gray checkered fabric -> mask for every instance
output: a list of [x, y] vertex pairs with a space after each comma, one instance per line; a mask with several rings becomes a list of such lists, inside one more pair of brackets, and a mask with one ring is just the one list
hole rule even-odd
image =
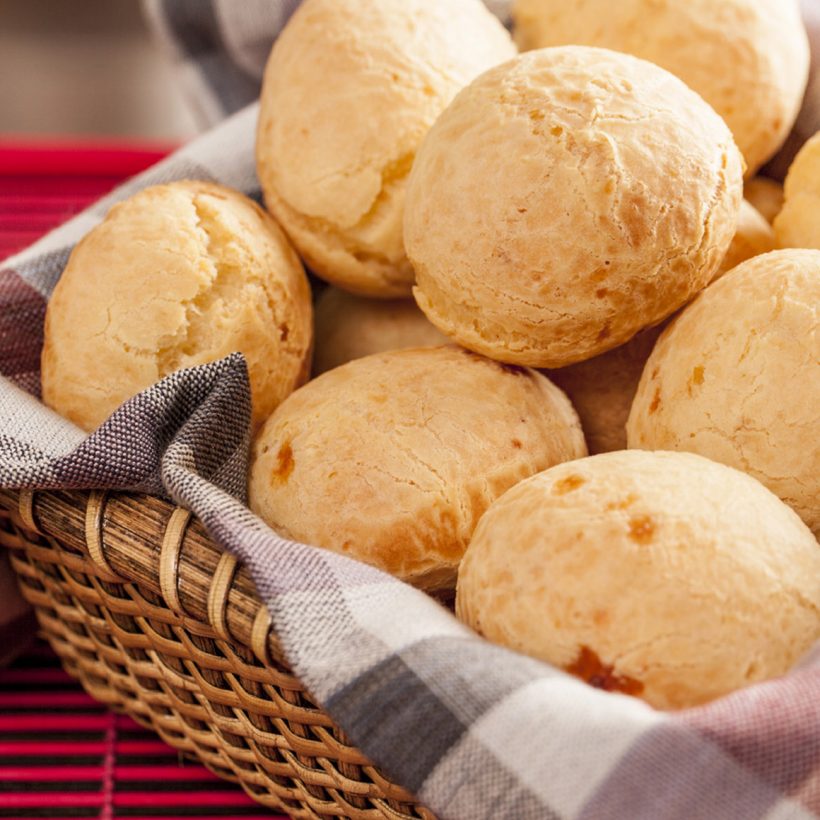
[[[820, 653], [816, 652], [789, 676], [743, 690], [706, 706], [671, 714], [659, 713], [638, 700], [593, 689], [558, 670], [482, 641], [427, 596], [380, 572], [336, 554], [282, 539], [245, 507], [250, 405], [247, 371], [241, 354], [174, 374], [130, 400], [89, 437], [45, 408], [37, 399], [44, 307], [73, 245], [117, 201], [148, 184], [187, 177], [215, 180], [256, 195], [252, 145], [257, 108], [251, 103], [188, 146], [0, 266], [0, 454], [0, 486], [129, 489], [164, 495], [194, 511], [217, 542], [248, 566], [294, 670], [347, 734], [382, 768], [444, 818], [552, 818], [611, 820], [806, 818], [820, 816]], [[268, 47], [296, 4], [290, 1], [148, 0], [145, 7], [167, 48], [173, 51], [188, 81], [206, 90], [202, 121], [218, 118], [253, 98]]]

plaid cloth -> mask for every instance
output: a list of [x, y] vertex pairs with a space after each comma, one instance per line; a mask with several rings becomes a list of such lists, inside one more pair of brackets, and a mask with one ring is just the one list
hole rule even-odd
[[[250, 570], [295, 672], [352, 739], [382, 768], [444, 818], [714, 819], [745, 820], [820, 817], [820, 652], [816, 651], [786, 678], [757, 685], [702, 707], [671, 714], [658, 712], [630, 697], [598, 691], [555, 669], [482, 641], [425, 595], [380, 572], [336, 554], [281, 539], [244, 507], [249, 395], [246, 366], [240, 355], [177, 373], [129, 401], [89, 437], [43, 407], [36, 398], [44, 306], [74, 244], [114, 203], [146, 185], [187, 176], [214, 180], [257, 194], [252, 147], [257, 109], [251, 105], [6, 263], [0, 268], [0, 372], [8, 378], [0, 380], [0, 484], [7, 486], [135, 489], [164, 495], [195, 511], [216, 541], [241, 558]], [[191, 75], [201, 59], [205, 86], [221, 62], [206, 46], [213, 32], [222, 44], [242, 42], [225, 27], [240, 4], [152, 0], [146, 6], [172, 41], [176, 22], [208, 17], [200, 40], [189, 37], [185, 60]], [[266, 20], [270, 41], [294, 4], [262, 0], [241, 6], [254, 9], [256, 33]], [[212, 98], [226, 111], [239, 99], [217, 91]]]

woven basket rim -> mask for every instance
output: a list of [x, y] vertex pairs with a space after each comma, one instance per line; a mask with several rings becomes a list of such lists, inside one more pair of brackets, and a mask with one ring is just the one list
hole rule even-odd
[[181, 620], [204, 621], [224, 640], [236, 642], [251, 650], [263, 666], [277, 665], [290, 668], [272, 624], [268, 609], [261, 601], [249, 573], [236, 559], [213, 541], [193, 513], [158, 497], [130, 492], [83, 490], [12, 490], [0, 488], [0, 504], [7, 509], [23, 529], [59, 540], [77, 554], [78, 561], [92, 561], [97, 576], [113, 583], [131, 583], [146, 587], [162, 597], [168, 609], [178, 614]]

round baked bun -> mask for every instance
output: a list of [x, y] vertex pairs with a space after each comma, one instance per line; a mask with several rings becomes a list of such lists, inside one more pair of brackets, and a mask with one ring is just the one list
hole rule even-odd
[[627, 449], [626, 422], [646, 362], [664, 326], [644, 329], [625, 344], [598, 356], [560, 369], [544, 371], [545, 375], [568, 396], [579, 417], [590, 454]]
[[703, 292], [661, 335], [645, 367], [628, 420], [627, 433], [629, 448], [691, 451], [750, 473], [792, 507], [816, 533], [820, 531], [820, 344], [818, 309], [820, 302], [820, 250], [782, 250], [759, 256], [741, 264]]
[[820, 132], [806, 142], [796, 156], [788, 172], [784, 186], [784, 205], [773, 222], [778, 244], [782, 248], [794, 247], [799, 248], [820, 249]]
[[430, 323], [412, 299], [378, 300], [359, 297], [330, 286], [320, 295], [315, 307], [315, 342], [313, 372], [317, 375], [353, 360], [376, 353], [403, 348], [441, 345], [447, 341], [441, 332]]
[[458, 565], [480, 515], [492, 501], [517, 482], [553, 464], [587, 453], [577, 417], [565, 395], [540, 374], [527, 369], [505, 366], [452, 346], [387, 352], [352, 361], [313, 380], [286, 400], [265, 424], [254, 442], [250, 480], [250, 507], [284, 536], [347, 554], [427, 590], [453, 589]]
[[762, 176], [758, 176], [744, 182], [744, 198], [771, 224], [782, 209], [784, 198], [783, 186], [775, 180]]
[[42, 365], [43, 400], [86, 431], [96, 428], [124, 401], [177, 369], [211, 362], [238, 350], [244, 354], [249, 368], [255, 424], [261, 423], [294, 388], [307, 378], [312, 334], [312, 313], [309, 287], [298, 257], [272, 218], [244, 195], [213, 183], [185, 181], [147, 188], [119, 204], [74, 249], [47, 307]]
[[807, 36], [801, 18], [798, 0], [647, 0], [515, 0], [513, 8], [516, 40], [522, 50], [570, 43], [610, 48], [644, 58], [672, 72], [703, 97], [726, 121], [747, 163], [749, 175], [771, 157], [784, 142], [798, 114], [808, 78], [810, 56]]
[[771, 251], [776, 248], [776, 242], [774, 230], [770, 224], [745, 198], [741, 203], [736, 230], [729, 247], [713, 280], [717, 279], [742, 262], [754, 257]]
[[552, 369], [583, 360], [626, 342], [641, 328], [659, 323], [710, 281], [727, 250], [735, 228], [742, 192], [741, 158], [724, 122], [677, 78], [650, 63], [602, 49], [567, 47], [530, 52], [485, 73], [457, 96], [427, 135], [411, 172], [405, 215], [405, 244], [417, 275], [416, 300], [433, 323], [461, 345], [500, 361]]
[[304, 0], [273, 47], [264, 77], [256, 145], [257, 170], [268, 208], [275, 214], [311, 269], [326, 280], [358, 294], [380, 297], [409, 297], [414, 275], [403, 250], [402, 223], [406, 179], [421, 139], [456, 92], [484, 70], [511, 57], [517, 52], [507, 31], [479, 0]]
[[515, 486], [489, 508], [478, 524], [458, 574], [456, 615], [486, 638], [559, 667], [602, 689], [638, 696], [660, 710], [699, 705], [748, 684], [785, 674], [820, 637], [820, 546], [795, 513], [751, 477], [701, 457], [683, 453], [619, 451], [556, 466]]

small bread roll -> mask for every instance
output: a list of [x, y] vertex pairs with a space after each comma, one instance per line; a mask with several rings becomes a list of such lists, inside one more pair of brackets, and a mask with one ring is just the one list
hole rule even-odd
[[513, 484], [551, 465], [587, 453], [577, 416], [563, 393], [540, 374], [528, 369], [506, 366], [452, 346], [386, 352], [355, 360], [328, 372], [299, 389], [273, 413], [254, 443], [250, 485], [250, 507], [282, 535], [340, 552], [384, 570], [425, 590], [453, 589], [456, 570], [477, 521], [488, 505]]
[[741, 203], [737, 227], [727, 252], [712, 282], [742, 262], [775, 249], [776, 243], [774, 231], [772, 227], [756, 209], [744, 199]]
[[820, 249], [820, 132], [806, 142], [795, 158], [788, 172], [784, 186], [784, 205], [773, 222], [778, 244], [782, 248], [799, 248]]
[[257, 170], [268, 208], [275, 214], [312, 270], [329, 281], [354, 293], [385, 298], [410, 296], [414, 275], [404, 253], [401, 228], [406, 179], [422, 137], [456, 92], [484, 70], [515, 55], [515, 48], [507, 31], [479, 0], [304, 0], [271, 50], [263, 84], [256, 145]]
[[601, 689], [637, 696], [659, 709], [677, 709], [701, 704], [749, 684], [785, 674], [820, 637], [820, 546], [799, 518], [758, 482], [735, 470], [688, 453], [623, 451], [599, 455], [554, 467], [515, 486], [492, 505], [479, 522], [458, 574], [456, 609], [458, 617], [488, 639], [562, 668]]
[[645, 364], [664, 325], [660, 325], [640, 332], [624, 345], [592, 358], [563, 368], [545, 371], [545, 375], [567, 394], [579, 417], [590, 454], [627, 449], [626, 422]]
[[433, 323], [461, 345], [499, 360], [552, 369], [583, 360], [625, 343], [641, 328], [659, 323], [710, 281], [727, 250], [735, 229], [742, 192], [742, 161], [726, 124], [695, 94], [665, 70], [627, 55], [584, 46], [533, 51], [485, 73], [458, 96], [427, 135], [410, 175], [405, 216], [405, 247], [417, 273], [416, 301]]
[[744, 185], [744, 197], [771, 225], [782, 208], [784, 199], [783, 185], [774, 180], [760, 175], [746, 181]]
[[818, 312], [820, 301], [820, 251], [784, 249], [745, 261], [703, 292], [662, 334], [646, 364], [626, 426], [629, 448], [691, 451], [750, 473], [791, 506], [816, 533], [820, 531], [820, 343]]
[[261, 208], [240, 193], [212, 183], [185, 181], [146, 188], [118, 205], [74, 249], [47, 307], [42, 365], [43, 399], [49, 406], [87, 431], [94, 429], [124, 401], [177, 369], [211, 362], [238, 350], [245, 355], [249, 368], [255, 425], [261, 422], [308, 374], [312, 331], [312, 312], [309, 286], [299, 259], [276, 224]]
[[403, 348], [441, 345], [448, 340], [431, 324], [412, 300], [375, 300], [354, 296], [331, 286], [325, 290], [317, 301], [315, 309], [315, 341], [313, 373], [317, 375], [353, 360], [377, 353]]
[[659, 65], [674, 74], [705, 99], [726, 121], [747, 163], [749, 175], [775, 154], [790, 132], [799, 111], [808, 78], [810, 53], [807, 36], [801, 20], [798, 0], [594, 0], [515, 0], [513, 10], [517, 44], [523, 49], [570, 44], [600, 46], [635, 55]]

